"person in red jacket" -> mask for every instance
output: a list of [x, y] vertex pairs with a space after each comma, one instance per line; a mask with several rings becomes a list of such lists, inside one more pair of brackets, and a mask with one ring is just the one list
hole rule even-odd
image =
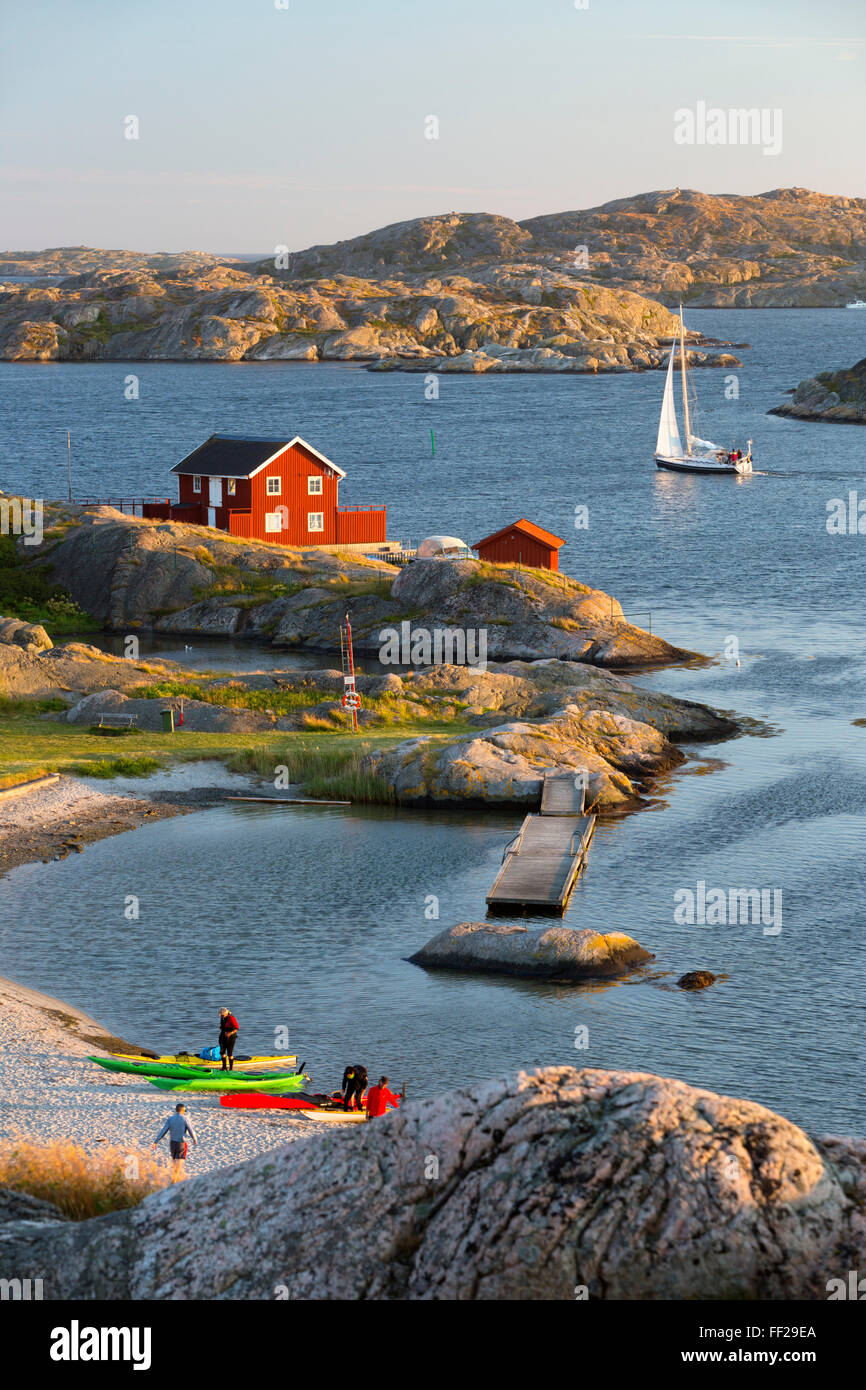
[[378, 1117], [386, 1113], [389, 1104], [395, 1108], [399, 1108], [400, 1098], [394, 1095], [388, 1088], [388, 1077], [382, 1076], [377, 1084], [369, 1089], [366, 1102], [366, 1112], [368, 1118]]
[[220, 1013], [220, 1022], [219, 1045], [223, 1070], [233, 1070], [233, 1053], [239, 1029], [238, 1020], [225, 1008], [221, 1008]]

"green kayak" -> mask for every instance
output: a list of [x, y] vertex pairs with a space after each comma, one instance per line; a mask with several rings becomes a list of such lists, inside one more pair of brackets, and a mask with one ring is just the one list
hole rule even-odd
[[[155, 1077], [176, 1080], [227, 1076], [236, 1074], [222, 1071], [218, 1068], [209, 1069], [202, 1065], [191, 1064], [169, 1063], [147, 1059], [131, 1060], [121, 1058], [90, 1056], [89, 1060], [110, 1071], [142, 1076], [148, 1079]], [[286, 1078], [294, 1075], [294, 1071], [286, 1070], [277, 1071], [271, 1068], [267, 1070], [257, 1069], [237, 1073], [240, 1076], [263, 1078]]]
[[247, 1074], [239, 1074], [235, 1072], [222, 1072], [216, 1075], [178, 1078], [147, 1077], [151, 1084], [163, 1090], [174, 1091], [221, 1092], [225, 1093], [242, 1091], [259, 1092], [287, 1092], [304, 1090], [310, 1078], [304, 1075], [287, 1075], [276, 1077], [271, 1073], [254, 1078]]

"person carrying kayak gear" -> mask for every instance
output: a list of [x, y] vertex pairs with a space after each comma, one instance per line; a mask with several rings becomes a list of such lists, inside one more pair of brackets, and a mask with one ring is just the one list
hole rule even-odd
[[197, 1137], [185, 1114], [185, 1107], [184, 1103], [178, 1103], [175, 1108], [175, 1113], [168, 1118], [153, 1143], [152, 1148], [156, 1149], [157, 1145], [165, 1134], [169, 1133], [169, 1142], [170, 1156], [173, 1162], [178, 1163], [182, 1162], [186, 1159], [187, 1151], [186, 1135], [189, 1135], [193, 1143], [197, 1144]]
[[239, 1029], [238, 1020], [231, 1014], [227, 1008], [221, 1008], [220, 1013], [220, 1022], [219, 1045], [222, 1064], [222, 1070], [233, 1070], [233, 1056], [234, 1048]]
[[345, 1111], [356, 1109], [360, 1111], [363, 1107], [363, 1095], [367, 1085], [368, 1078], [366, 1068], [359, 1065], [350, 1065], [345, 1068], [341, 1089], [341, 1093], [343, 1097], [343, 1107]]
[[394, 1095], [388, 1088], [388, 1076], [382, 1076], [376, 1086], [371, 1087], [368, 1093], [366, 1104], [367, 1119], [381, 1116], [386, 1113], [389, 1104], [398, 1110], [400, 1103], [400, 1098]]

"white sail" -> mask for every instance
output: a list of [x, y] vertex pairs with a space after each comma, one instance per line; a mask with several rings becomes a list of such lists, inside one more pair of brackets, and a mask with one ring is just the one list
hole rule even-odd
[[678, 458], [683, 456], [675, 405], [673, 369], [677, 346], [675, 342], [671, 349], [667, 372], [656, 446], [656, 453], [668, 457]]
[[692, 436], [689, 409], [686, 352], [684, 332], [684, 320], [682, 306], [680, 304], [680, 334], [682, 391], [685, 433], [687, 444], [686, 453], [691, 454], [691, 440]]

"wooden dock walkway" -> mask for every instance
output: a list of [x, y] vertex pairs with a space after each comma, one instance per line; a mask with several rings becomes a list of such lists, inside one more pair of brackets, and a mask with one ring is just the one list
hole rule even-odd
[[502, 865], [486, 900], [490, 912], [528, 910], [563, 914], [575, 882], [584, 863], [595, 827], [596, 815], [585, 813], [585, 793], [580, 777], [555, 775], [544, 778], [540, 814], [531, 813], [526, 816], [518, 834], [505, 849]]

